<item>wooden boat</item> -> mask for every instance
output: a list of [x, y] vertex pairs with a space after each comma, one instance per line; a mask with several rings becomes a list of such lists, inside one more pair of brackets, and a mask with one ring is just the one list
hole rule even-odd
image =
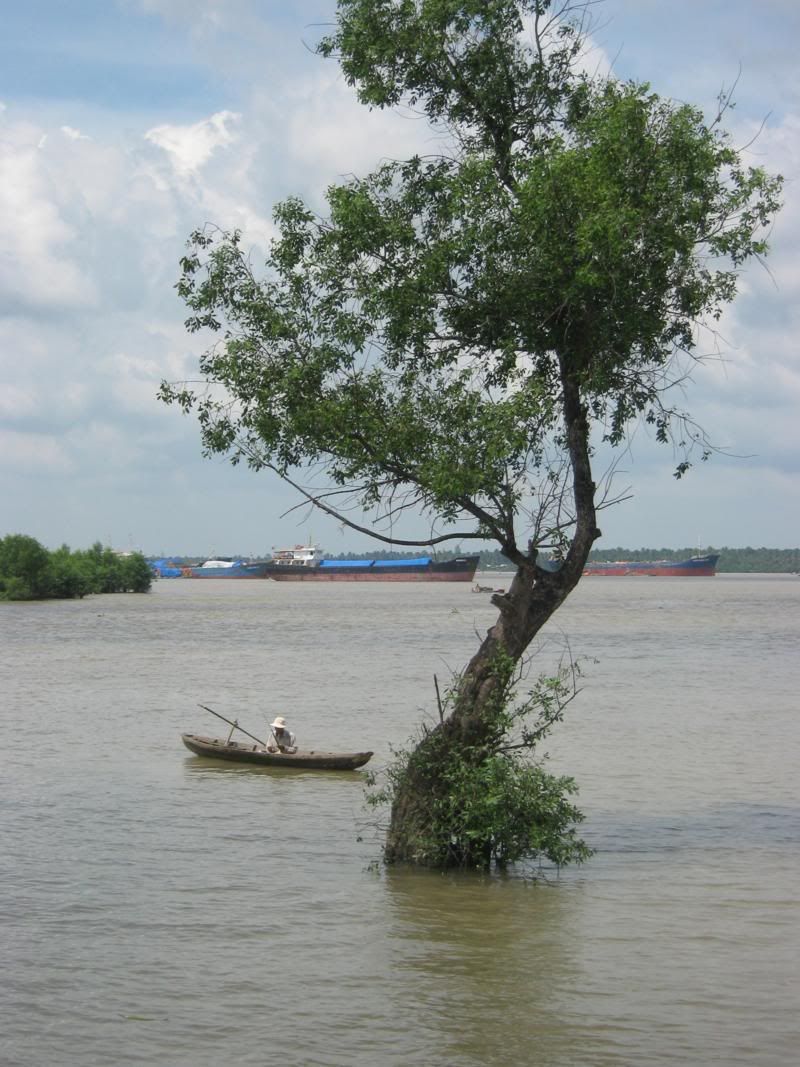
[[290, 753], [268, 752], [261, 745], [189, 734], [182, 734], [182, 741], [189, 750], [198, 755], [231, 761], [244, 762], [270, 766], [300, 769], [335, 770], [354, 770], [366, 764], [373, 754], [372, 752], [338, 753], [309, 750]]

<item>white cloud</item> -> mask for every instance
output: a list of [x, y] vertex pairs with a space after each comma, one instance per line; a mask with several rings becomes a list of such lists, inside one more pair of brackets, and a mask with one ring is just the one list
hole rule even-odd
[[22, 388], [12, 383], [2, 383], [0, 387], [0, 418], [6, 419], [10, 421], [18, 418], [22, 418], [32, 415], [36, 410], [36, 395], [34, 389]]
[[146, 139], [164, 150], [169, 155], [176, 170], [183, 175], [199, 171], [210, 158], [216, 149], [230, 145], [237, 140], [238, 133], [233, 127], [239, 123], [241, 115], [228, 111], [222, 111], [214, 114], [208, 118], [193, 124], [184, 126], [163, 124], [152, 128], [145, 135]]
[[35, 472], [60, 476], [70, 473], [74, 468], [57, 436], [48, 434], [37, 434], [0, 428], [0, 467], [16, 474]]
[[146, 417], [151, 419], [160, 414], [165, 415], [166, 409], [159, 407], [155, 400], [160, 383], [163, 379], [181, 380], [190, 373], [187, 356], [182, 358], [174, 351], [156, 359], [153, 354], [120, 351], [98, 362], [98, 373], [107, 389], [115, 411]]
[[49, 169], [47, 160], [37, 148], [39, 136], [31, 143], [21, 143], [12, 136], [0, 140], [0, 300], [7, 305], [19, 303], [41, 307], [84, 306], [91, 304], [95, 297], [95, 289], [80, 261], [83, 250], [75, 226], [66, 220], [62, 205], [63, 189], [59, 189], [57, 174]]
[[295, 86], [291, 94], [283, 98], [287, 153], [296, 173], [313, 172], [324, 186], [351, 174], [362, 175], [371, 170], [384, 158], [406, 158], [416, 152], [430, 151], [434, 135], [420, 117], [392, 111], [369, 111], [359, 104], [353, 91], [333, 68], [327, 69]]
[[61, 128], [61, 132], [67, 137], [73, 140], [90, 140], [90, 138], [79, 130], [67, 125], [63, 125]]
[[146, 441], [128, 431], [128, 427], [103, 418], [94, 418], [77, 425], [67, 433], [66, 442], [75, 453], [84, 457], [103, 456], [103, 462], [99, 465], [107, 475], [115, 471], [122, 471], [143, 462], [147, 463], [147, 454]]

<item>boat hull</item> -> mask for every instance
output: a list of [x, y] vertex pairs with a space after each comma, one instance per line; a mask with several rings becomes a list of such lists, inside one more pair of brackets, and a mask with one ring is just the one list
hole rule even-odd
[[719, 559], [719, 554], [709, 554], [680, 561], [659, 560], [655, 561], [633, 561], [589, 562], [584, 568], [583, 574], [587, 576], [646, 576], [669, 577], [708, 577], [715, 576], [717, 563]]
[[358, 582], [472, 582], [479, 560], [477, 555], [444, 562], [424, 561], [384, 561], [376, 560], [354, 561], [325, 561], [320, 564], [307, 565], [267, 564], [265, 576], [275, 581]]
[[232, 567], [193, 567], [189, 566], [181, 568], [181, 577], [203, 579], [263, 579], [266, 575], [267, 564], [263, 563], [243, 564]]
[[190, 734], [182, 734], [182, 741], [187, 748], [197, 755], [234, 762], [243, 762], [268, 766], [301, 769], [330, 770], [354, 770], [366, 764], [372, 756], [373, 752], [339, 753], [312, 751], [300, 751], [293, 753], [269, 753], [256, 744], [230, 741]]

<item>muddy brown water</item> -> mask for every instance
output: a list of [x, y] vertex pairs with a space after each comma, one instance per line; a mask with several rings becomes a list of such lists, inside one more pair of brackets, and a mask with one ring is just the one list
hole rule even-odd
[[582, 693], [548, 746], [552, 768], [577, 777], [593, 860], [535, 883], [524, 868], [500, 878], [381, 869], [379, 839], [364, 805], [362, 775], [288, 772], [205, 761], [182, 748], [180, 732], [224, 733], [226, 728], [196, 706], [208, 703], [260, 736], [274, 714], [285, 714], [302, 745], [345, 750], [373, 748], [375, 769], [436, 709], [433, 681], [462, 666], [495, 615], [488, 599], [465, 585], [298, 585], [251, 581], [160, 581], [150, 595], [97, 597], [81, 602], [0, 605], [1, 794], [0, 1061], [5, 1067], [287, 1065], [497, 1065], [795, 1064], [799, 1045], [800, 877], [800, 578], [720, 575], [713, 579], [587, 578], [544, 635], [537, 655], [548, 665], [568, 646], [587, 661]]

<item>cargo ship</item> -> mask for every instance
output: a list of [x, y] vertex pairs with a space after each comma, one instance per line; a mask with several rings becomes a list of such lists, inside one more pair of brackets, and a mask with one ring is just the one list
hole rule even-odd
[[267, 563], [247, 563], [241, 560], [209, 560], [198, 566], [181, 566], [181, 577], [207, 579], [249, 579], [262, 578], [266, 576]]
[[426, 582], [472, 582], [479, 560], [479, 555], [465, 556], [439, 563], [427, 556], [410, 559], [389, 559], [333, 560], [325, 558], [318, 545], [297, 545], [292, 548], [273, 550], [273, 557], [265, 566], [264, 577], [277, 581], [342, 581], [359, 582], [370, 581], [393, 582], [409, 581]]
[[695, 556], [679, 561], [668, 560], [636, 561], [589, 562], [585, 565], [583, 574], [589, 576], [603, 575], [608, 576], [662, 576], [679, 577], [702, 576], [709, 577], [715, 575], [719, 554], [708, 554]]

